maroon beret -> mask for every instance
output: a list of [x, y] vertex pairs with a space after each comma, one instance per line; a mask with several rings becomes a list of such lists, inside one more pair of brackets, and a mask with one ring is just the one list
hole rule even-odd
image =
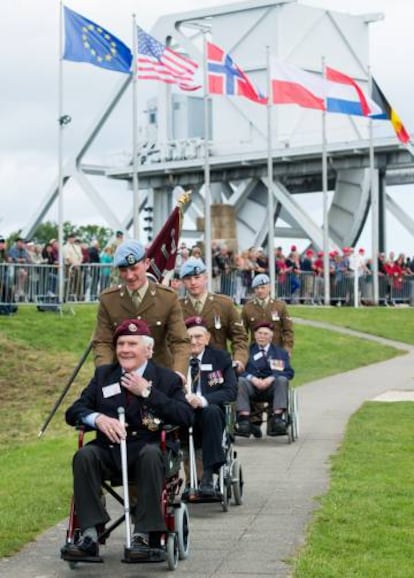
[[186, 318], [184, 321], [185, 324], [187, 329], [194, 327], [203, 327], [207, 330], [207, 325], [206, 320], [199, 316], [193, 316]]
[[152, 336], [148, 324], [144, 320], [138, 319], [127, 319], [122, 322], [115, 330], [114, 334], [113, 339], [114, 344], [116, 344], [118, 337], [125, 335], [141, 335]]
[[256, 331], [261, 328], [265, 328], [269, 329], [273, 331], [273, 324], [269, 322], [263, 321], [259, 321], [261, 322], [258, 322], [254, 325], [253, 330]]

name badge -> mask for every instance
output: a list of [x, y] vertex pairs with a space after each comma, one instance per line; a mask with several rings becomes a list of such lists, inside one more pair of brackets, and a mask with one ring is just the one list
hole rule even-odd
[[102, 387], [103, 398], [107, 398], [112, 397], [121, 393], [121, 391], [120, 384], [118, 382]]
[[263, 356], [262, 352], [260, 351], [261, 352], [257, 352], [253, 357], [253, 358], [256, 362], [257, 360], [262, 358]]
[[212, 371], [213, 369], [212, 364], [201, 364], [200, 366], [200, 370], [203, 371]]

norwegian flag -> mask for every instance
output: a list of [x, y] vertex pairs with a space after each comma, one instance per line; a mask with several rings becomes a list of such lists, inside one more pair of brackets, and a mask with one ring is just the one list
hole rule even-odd
[[266, 104], [267, 100], [254, 86], [246, 74], [234, 62], [231, 57], [215, 44], [207, 42], [208, 89], [210, 94], [234, 96], [242, 96], [256, 103], [262, 104]]

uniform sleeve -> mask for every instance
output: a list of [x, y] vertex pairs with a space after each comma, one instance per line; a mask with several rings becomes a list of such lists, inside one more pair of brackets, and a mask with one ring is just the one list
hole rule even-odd
[[240, 315], [236, 307], [232, 304], [229, 311], [229, 334], [228, 336], [231, 342], [231, 351], [234, 359], [239, 361], [246, 365], [248, 358], [248, 339], [246, 330]]
[[92, 345], [94, 353], [94, 359], [96, 367], [106, 364], [113, 363], [115, 351], [113, 344], [113, 327], [109, 313], [104, 303], [100, 301], [97, 314], [97, 320], [92, 342]]
[[179, 372], [185, 376], [187, 375], [188, 367], [188, 362], [190, 355], [189, 344], [189, 340], [183, 318], [183, 313], [176, 294], [174, 293], [169, 294], [169, 299], [171, 299], [171, 305], [167, 322], [167, 327], [168, 343], [173, 359], [173, 365], [172, 369]]
[[294, 337], [293, 322], [289, 314], [288, 309], [285, 303], [282, 303], [281, 313], [280, 314], [282, 327], [281, 328], [283, 348], [290, 352], [292, 351], [294, 344]]

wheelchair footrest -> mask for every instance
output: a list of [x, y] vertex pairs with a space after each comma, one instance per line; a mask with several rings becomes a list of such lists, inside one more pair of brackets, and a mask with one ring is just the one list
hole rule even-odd
[[67, 562], [75, 563], [103, 563], [104, 561], [102, 557], [100, 556], [91, 556], [79, 557], [71, 556], [69, 552], [65, 552], [61, 551], [61, 559]]
[[181, 497], [183, 502], [192, 503], [202, 503], [221, 502], [223, 499], [223, 495], [219, 490], [215, 490], [214, 494], [206, 494], [197, 489], [189, 489], [184, 491]]
[[138, 551], [135, 549], [124, 547], [124, 557], [122, 560], [123, 563], [133, 564], [136, 563], [150, 563], [163, 562], [167, 560], [167, 554], [165, 548], [152, 548], [142, 549], [142, 551]]

